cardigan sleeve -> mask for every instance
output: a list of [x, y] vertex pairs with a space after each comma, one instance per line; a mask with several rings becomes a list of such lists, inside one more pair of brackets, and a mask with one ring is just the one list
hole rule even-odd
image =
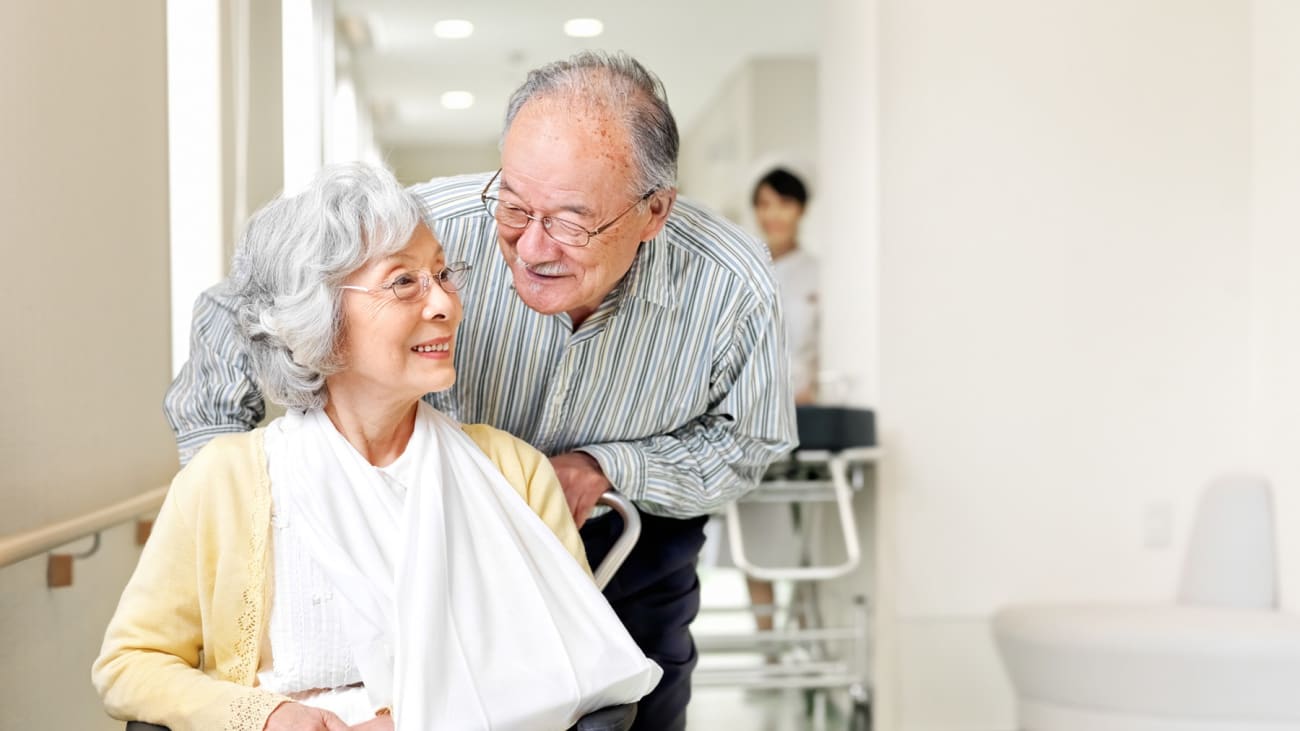
[[92, 680], [110, 716], [122, 720], [138, 720], [165, 725], [174, 731], [221, 729], [227, 731], [261, 731], [270, 713], [288, 698], [218, 678], [199, 669], [204, 642], [202, 592], [211, 592], [219, 561], [199, 546], [202, 533], [195, 531], [201, 483], [214, 480], [212, 472], [203, 468], [203, 453], [174, 479], [143, 552], [108, 627], [99, 657], [92, 666]]
[[532, 446], [506, 432], [486, 425], [464, 425], [464, 430], [486, 454], [544, 523], [553, 531], [565, 548], [587, 573], [591, 574], [583, 543], [568, 507], [561, 485], [548, 459]]

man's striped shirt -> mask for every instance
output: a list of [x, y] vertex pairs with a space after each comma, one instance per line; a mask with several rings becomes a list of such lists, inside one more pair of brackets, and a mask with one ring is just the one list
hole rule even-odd
[[[768, 464], [795, 446], [795, 425], [780, 307], [764, 246], [732, 224], [679, 198], [661, 234], [642, 245], [629, 272], [575, 332], [567, 314], [543, 315], [528, 308], [513, 290], [513, 279], [498, 247], [496, 224], [478, 198], [488, 174], [434, 180], [410, 189], [422, 202], [424, 215], [446, 252], [448, 261], [463, 260], [473, 265], [461, 293], [465, 312], [455, 348], [456, 386], [426, 398], [436, 407], [466, 423], [483, 422], [511, 432], [550, 455], [577, 450], [593, 455], [614, 487], [650, 513], [684, 518], [711, 512], [754, 487]], [[195, 307], [191, 358], [168, 392], [164, 405], [185, 461], [217, 433], [252, 428], [263, 416], [262, 399], [249, 375], [228, 295], [221, 284], [203, 294]]]

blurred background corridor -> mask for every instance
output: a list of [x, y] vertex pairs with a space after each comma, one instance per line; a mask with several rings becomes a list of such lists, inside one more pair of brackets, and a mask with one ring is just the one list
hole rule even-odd
[[[508, 95], [531, 68], [587, 48], [629, 51], [662, 78], [681, 129], [680, 190], [759, 235], [750, 199], [763, 173], [782, 165], [805, 177], [812, 192], [799, 243], [821, 260], [819, 373], [825, 401], [876, 410], [882, 456], [854, 499], [863, 564], [819, 587], [831, 618], [860, 627], [873, 728], [898, 731], [1011, 731], [1025, 727], [1023, 684], [1013, 684], [992, 628], [1002, 609], [1027, 603], [1171, 603], [1178, 592], [1203, 486], [1217, 474], [1242, 469], [1266, 476], [1276, 525], [1276, 600], [1269, 612], [1290, 617], [1300, 607], [1300, 4], [1291, 0], [817, 0], [584, 4], [575, 0], [0, 0], [0, 220], [3, 220], [3, 311], [0, 312], [0, 544], [167, 485], [177, 469], [175, 445], [160, 407], [164, 391], [188, 353], [190, 310], [196, 295], [222, 277], [249, 213], [328, 163], [353, 158], [387, 163], [404, 183], [498, 168], [498, 138]], [[89, 681], [89, 666], [140, 551], [130, 510], [52, 587], [47, 552], [79, 555], [92, 547], [89, 535], [33, 555], [0, 552], [0, 730], [122, 728], [106, 716]], [[809, 698], [797, 691], [699, 687], [690, 718], [701, 731], [729, 724], [734, 730], [814, 728]], [[741, 575], [733, 568], [703, 567], [705, 600], [720, 608], [747, 602]], [[831, 727], [852, 728], [852, 700], [839, 690], [829, 697]], [[705, 614], [700, 631], [750, 631], [745, 611], [725, 619]], [[1300, 710], [1285, 706], [1254, 729], [1300, 729]], [[815, 550], [834, 553], [836, 533], [814, 536]]]

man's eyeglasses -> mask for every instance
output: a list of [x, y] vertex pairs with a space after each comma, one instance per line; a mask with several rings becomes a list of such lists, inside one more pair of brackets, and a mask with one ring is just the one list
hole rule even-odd
[[436, 273], [421, 269], [399, 273], [390, 281], [376, 288], [372, 288], [356, 285], [341, 285], [340, 289], [372, 293], [387, 290], [399, 301], [415, 301], [426, 297], [435, 282], [448, 294], [453, 294], [459, 291], [465, 283], [467, 274], [471, 267], [467, 262], [455, 262], [445, 267]]
[[515, 229], [525, 229], [530, 221], [538, 221], [547, 235], [557, 242], [566, 246], [582, 248], [588, 245], [591, 239], [607, 230], [639, 204], [645, 201], [654, 193], [655, 189], [648, 191], [626, 209], [609, 221], [593, 230], [588, 230], [582, 226], [566, 219], [548, 216], [536, 216], [519, 206], [488, 195], [488, 191], [501, 173], [500, 168], [489, 181], [481, 193], [481, 199], [487, 211], [500, 225]]

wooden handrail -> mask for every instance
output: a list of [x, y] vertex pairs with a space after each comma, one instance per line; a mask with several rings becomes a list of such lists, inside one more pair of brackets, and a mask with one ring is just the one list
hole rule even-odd
[[34, 557], [81, 538], [93, 535], [137, 516], [156, 511], [162, 504], [168, 488], [164, 486], [140, 494], [104, 508], [69, 519], [24, 532], [17, 533], [0, 538], [0, 568]]

